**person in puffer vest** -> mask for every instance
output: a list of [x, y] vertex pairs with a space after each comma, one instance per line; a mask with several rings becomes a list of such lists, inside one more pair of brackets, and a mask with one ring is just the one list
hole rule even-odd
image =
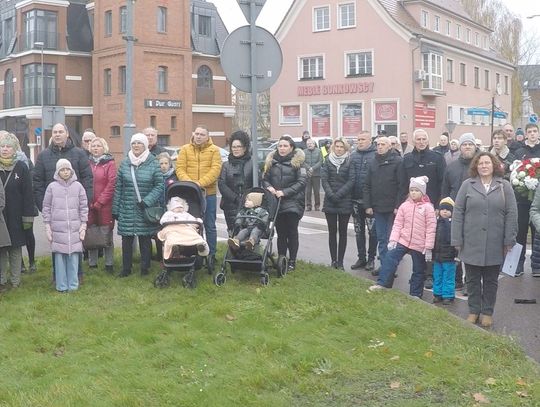
[[57, 291], [62, 292], [78, 290], [79, 285], [78, 273], [79, 267], [79, 258], [83, 250], [83, 242], [86, 232], [88, 217], [88, 201], [84, 187], [78, 181], [70, 162], [66, 159], [59, 159], [56, 164], [56, 169], [53, 182], [48, 185], [44, 196], [42, 213], [47, 236], [54, 256], [54, 272]]
[[427, 176], [422, 176], [410, 179], [408, 199], [399, 207], [393, 226], [388, 245], [388, 252], [383, 259], [381, 270], [376, 285], [370, 286], [369, 291], [373, 291], [383, 288], [391, 288], [393, 284], [395, 273], [400, 262], [407, 252], [411, 255], [413, 263], [413, 271], [410, 281], [410, 296], [422, 298], [426, 266], [426, 261], [432, 261], [432, 251], [435, 242], [436, 222], [435, 211], [426, 193], [426, 186], [429, 180]]

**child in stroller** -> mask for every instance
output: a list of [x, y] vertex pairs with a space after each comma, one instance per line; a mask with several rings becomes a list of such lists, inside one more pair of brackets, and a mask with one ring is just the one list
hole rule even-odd
[[236, 235], [228, 239], [228, 244], [232, 251], [237, 251], [242, 245], [248, 250], [252, 250], [260, 242], [260, 236], [264, 233], [269, 217], [269, 212], [262, 207], [263, 193], [252, 192], [246, 195], [244, 206], [237, 214], [234, 226], [234, 231], [237, 231]]
[[189, 208], [188, 203], [182, 197], [172, 196], [167, 205], [167, 210], [162, 217], [160, 223], [165, 227], [157, 233], [158, 238], [164, 243], [163, 252], [163, 258], [168, 261], [172, 257], [182, 257], [182, 247], [191, 247], [196, 246], [198, 255], [203, 257], [208, 255], [209, 251], [209, 246], [203, 238], [199, 231], [200, 226], [203, 222], [201, 218], [196, 218], [188, 212]]

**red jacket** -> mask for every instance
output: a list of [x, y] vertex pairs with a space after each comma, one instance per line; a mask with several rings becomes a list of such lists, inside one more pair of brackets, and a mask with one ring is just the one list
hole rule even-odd
[[97, 164], [90, 158], [90, 165], [93, 175], [93, 185], [94, 191], [93, 198], [89, 206], [89, 213], [88, 226], [95, 224], [102, 226], [110, 225], [112, 230], [114, 226], [114, 221], [112, 217], [112, 203], [116, 180], [116, 165], [112, 156], [106, 153]]
[[436, 230], [436, 218], [434, 209], [432, 204], [423, 200], [419, 202], [415, 202], [408, 198], [399, 208], [395, 218], [390, 238], [389, 240], [397, 242], [410, 249], [423, 253], [427, 250], [432, 250], [434, 246]]

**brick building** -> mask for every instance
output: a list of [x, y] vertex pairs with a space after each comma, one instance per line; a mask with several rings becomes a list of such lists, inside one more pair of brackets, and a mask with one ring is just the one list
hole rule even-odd
[[[43, 76], [43, 105], [65, 107], [65, 120], [76, 143], [85, 127], [93, 127], [97, 134], [108, 139], [112, 152], [121, 154], [123, 126], [125, 122], [126, 60], [126, 43], [124, 39], [127, 21], [126, 1], [102, 0], [92, 2], [84, 0], [0, 0], [0, 88], [3, 94], [3, 103], [0, 112], [0, 128], [16, 132], [23, 145], [37, 141], [41, 126], [41, 85]], [[134, 51], [133, 116], [137, 130], [152, 125], [159, 130], [159, 143], [163, 145], [181, 145], [188, 140], [195, 123], [206, 123], [218, 144], [224, 144], [224, 135], [230, 133], [232, 114], [230, 84], [226, 81], [219, 63], [219, 51], [227, 33], [214, 5], [203, 0], [158, 0], [134, 2], [133, 34], [136, 39]], [[44, 76], [40, 71], [42, 57]]]

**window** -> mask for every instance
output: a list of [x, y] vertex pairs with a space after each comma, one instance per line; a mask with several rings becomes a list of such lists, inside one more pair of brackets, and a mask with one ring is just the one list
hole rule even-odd
[[125, 94], [126, 92], [126, 66], [120, 66], [118, 70], [118, 85], [119, 93], [121, 94]]
[[462, 85], [466, 85], [466, 64], [464, 63], [460, 63], [460, 84]]
[[[35, 105], [40, 105], [41, 103], [42, 76], [41, 71], [41, 64], [29, 64], [23, 66], [24, 79], [23, 80], [23, 99], [22, 103], [24, 106]], [[43, 69], [44, 67], [43, 82], [44, 80], [43, 93], [44, 98], [43, 103], [45, 105], [56, 105], [56, 65], [50, 64], [44, 64]]]
[[4, 22], [4, 41], [6, 45], [5, 46], [5, 54], [9, 54], [13, 51], [12, 50], [7, 48], [11, 45], [11, 41], [13, 37], [14, 33], [13, 18], [7, 18]]
[[451, 22], [452, 21], [448, 20], [446, 22], [446, 34], [447, 36], [451, 36]]
[[57, 16], [56, 12], [35, 9], [28, 12], [24, 13], [23, 20], [23, 45], [25, 50], [36, 48], [35, 42], [43, 42], [45, 49], [57, 49]]
[[340, 118], [341, 122], [340, 127], [340, 136], [350, 138], [356, 138], [359, 132], [363, 130], [362, 126], [363, 122], [362, 117], [362, 103], [348, 103], [344, 104], [340, 104]]
[[468, 27], [466, 30], [466, 42], [469, 43], [471, 42], [471, 31]]
[[110, 129], [110, 134], [111, 136], [115, 136], [117, 137], [121, 135], [121, 133], [120, 126], [111, 126]]
[[363, 52], [353, 53], [346, 54], [346, 76], [358, 76], [373, 75], [373, 58], [372, 51]]
[[279, 105], [279, 125], [302, 125], [301, 116], [301, 104], [288, 104], [286, 105]]
[[4, 109], [14, 108], [14, 96], [13, 75], [13, 71], [10, 69], [8, 69], [5, 74], [4, 79], [4, 97], [3, 101]]
[[127, 8], [126, 6], [122, 6], [119, 10], [119, 19], [120, 17], [119, 23], [120, 33], [126, 33], [127, 31]]
[[443, 90], [442, 81], [442, 56], [438, 54], [432, 53], [423, 53], [423, 61], [422, 68], [426, 73], [426, 79], [423, 81], [422, 86], [425, 89]]
[[104, 95], [111, 95], [111, 87], [112, 77], [112, 73], [110, 68], [106, 68], [108, 69], [104, 69], [103, 86], [104, 84]]
[[338, 28], [348, 28], [355, 27], [356, 23], [355, 16], [355, 3], [348, 3], [346, 4], [342, 4], [338, 5]]
[[176, 130], [177, 128], [177, 117], [175, 116], [171, 116], [171, 120], [170, 124], [171, 130]]
[[164, 147], [170, 145], [170, 139], [169, 135], [158, 135], [157, 141], [157, 145]]
[[211, 69], [206, 65], [203, 65], [197, 69], [197, 87], [202, 88], [212, 88], [213, 86], [213, 77]]
[[421, 12], [421, 23], [422, 27], [423, 27], [427, 28], [429, 24], [428, 12], [423, 10]]
[[161, 33], [165, 33], [167, 30], [167, 8], [165, 7], [158, 7], [157, 14], [157, 31]]
[[499, 73], [496, 73], [495, 84], [496, 84], [496, 88], [499, 92], [501, 90], [500, 75]]
[[322, 56], [316, 56], [314, 57], [300, 58], [300, 76], [299, 74], [301, 80], [312, 79], [324, 79], [324, 64]]
[[509, 78], [506, 74], [504, 77], [504, 94], [508, 95], [509, 93]]
[[459, 115], [460, 113], [459, 119], [460, 123], [464, 123], [465, 121], [465, 110], [464, 108], [460, 108]]
[[461, 25], [457, 24], [456, 25], [456, 37], [459, 41], [461, 38]]
[[434, 20], [434, 24], [433, 29], [435, 32], [440, 32], [440, 16], [435, 16]]
[[104, 19], [104, 35], [107, 36], [111, 36], [112, 34], [112, 11], [110, 10], [106, 11], [105, 10]]
[[155, 128], [157, 128], [157, 119], [155, 115], [151, 115], [150, 118], [150, 122], [149, 126]]
[[490, 71], [485, 69], [484, 74], [485, 90], [489, 90], [490, 88]]
[[488, 48], [488, 38], [485, 34], [482, 38], [483, 38], [483, 47], [486, 51]]
[[447, 122], [454, 122], [453, 113], [453, 108], [452, 106], [448, 106], [447, 111]]
[[330, 104], [314, 104], [310, 106], [309, 110], [310, 118], [309, 123], [312, 137], [326, 137], [331, 138], [331, 108]]
[[454, 82], [454, 61], [451, 59], [447, 59], [447, 65], [446, 69], [447, 81], [450, 82]]
[[479, 88], [480, 87], [479, 84], [479, 67], [474, 67], [474, 86], [475, 88]]
[[168, 91], [168, 68], [164, 66], [159, 66], [158, 69], [158, 92], [161, 93], [167, 93]]
[[322, 31], [326, 31], [330, 29], [330, 9], [329, 5], [324, 7], [317, 7], [313, 9], [313, 32]]
[[479, 47], [480, 45], [480, 40], [479, 33], [477, 32], [475, 32], [475, 46]]
[[211, 34], [211, 18], [210, 16], [198, 15], [198, 31], [199, 35], [204, 36], [210, 36]]

